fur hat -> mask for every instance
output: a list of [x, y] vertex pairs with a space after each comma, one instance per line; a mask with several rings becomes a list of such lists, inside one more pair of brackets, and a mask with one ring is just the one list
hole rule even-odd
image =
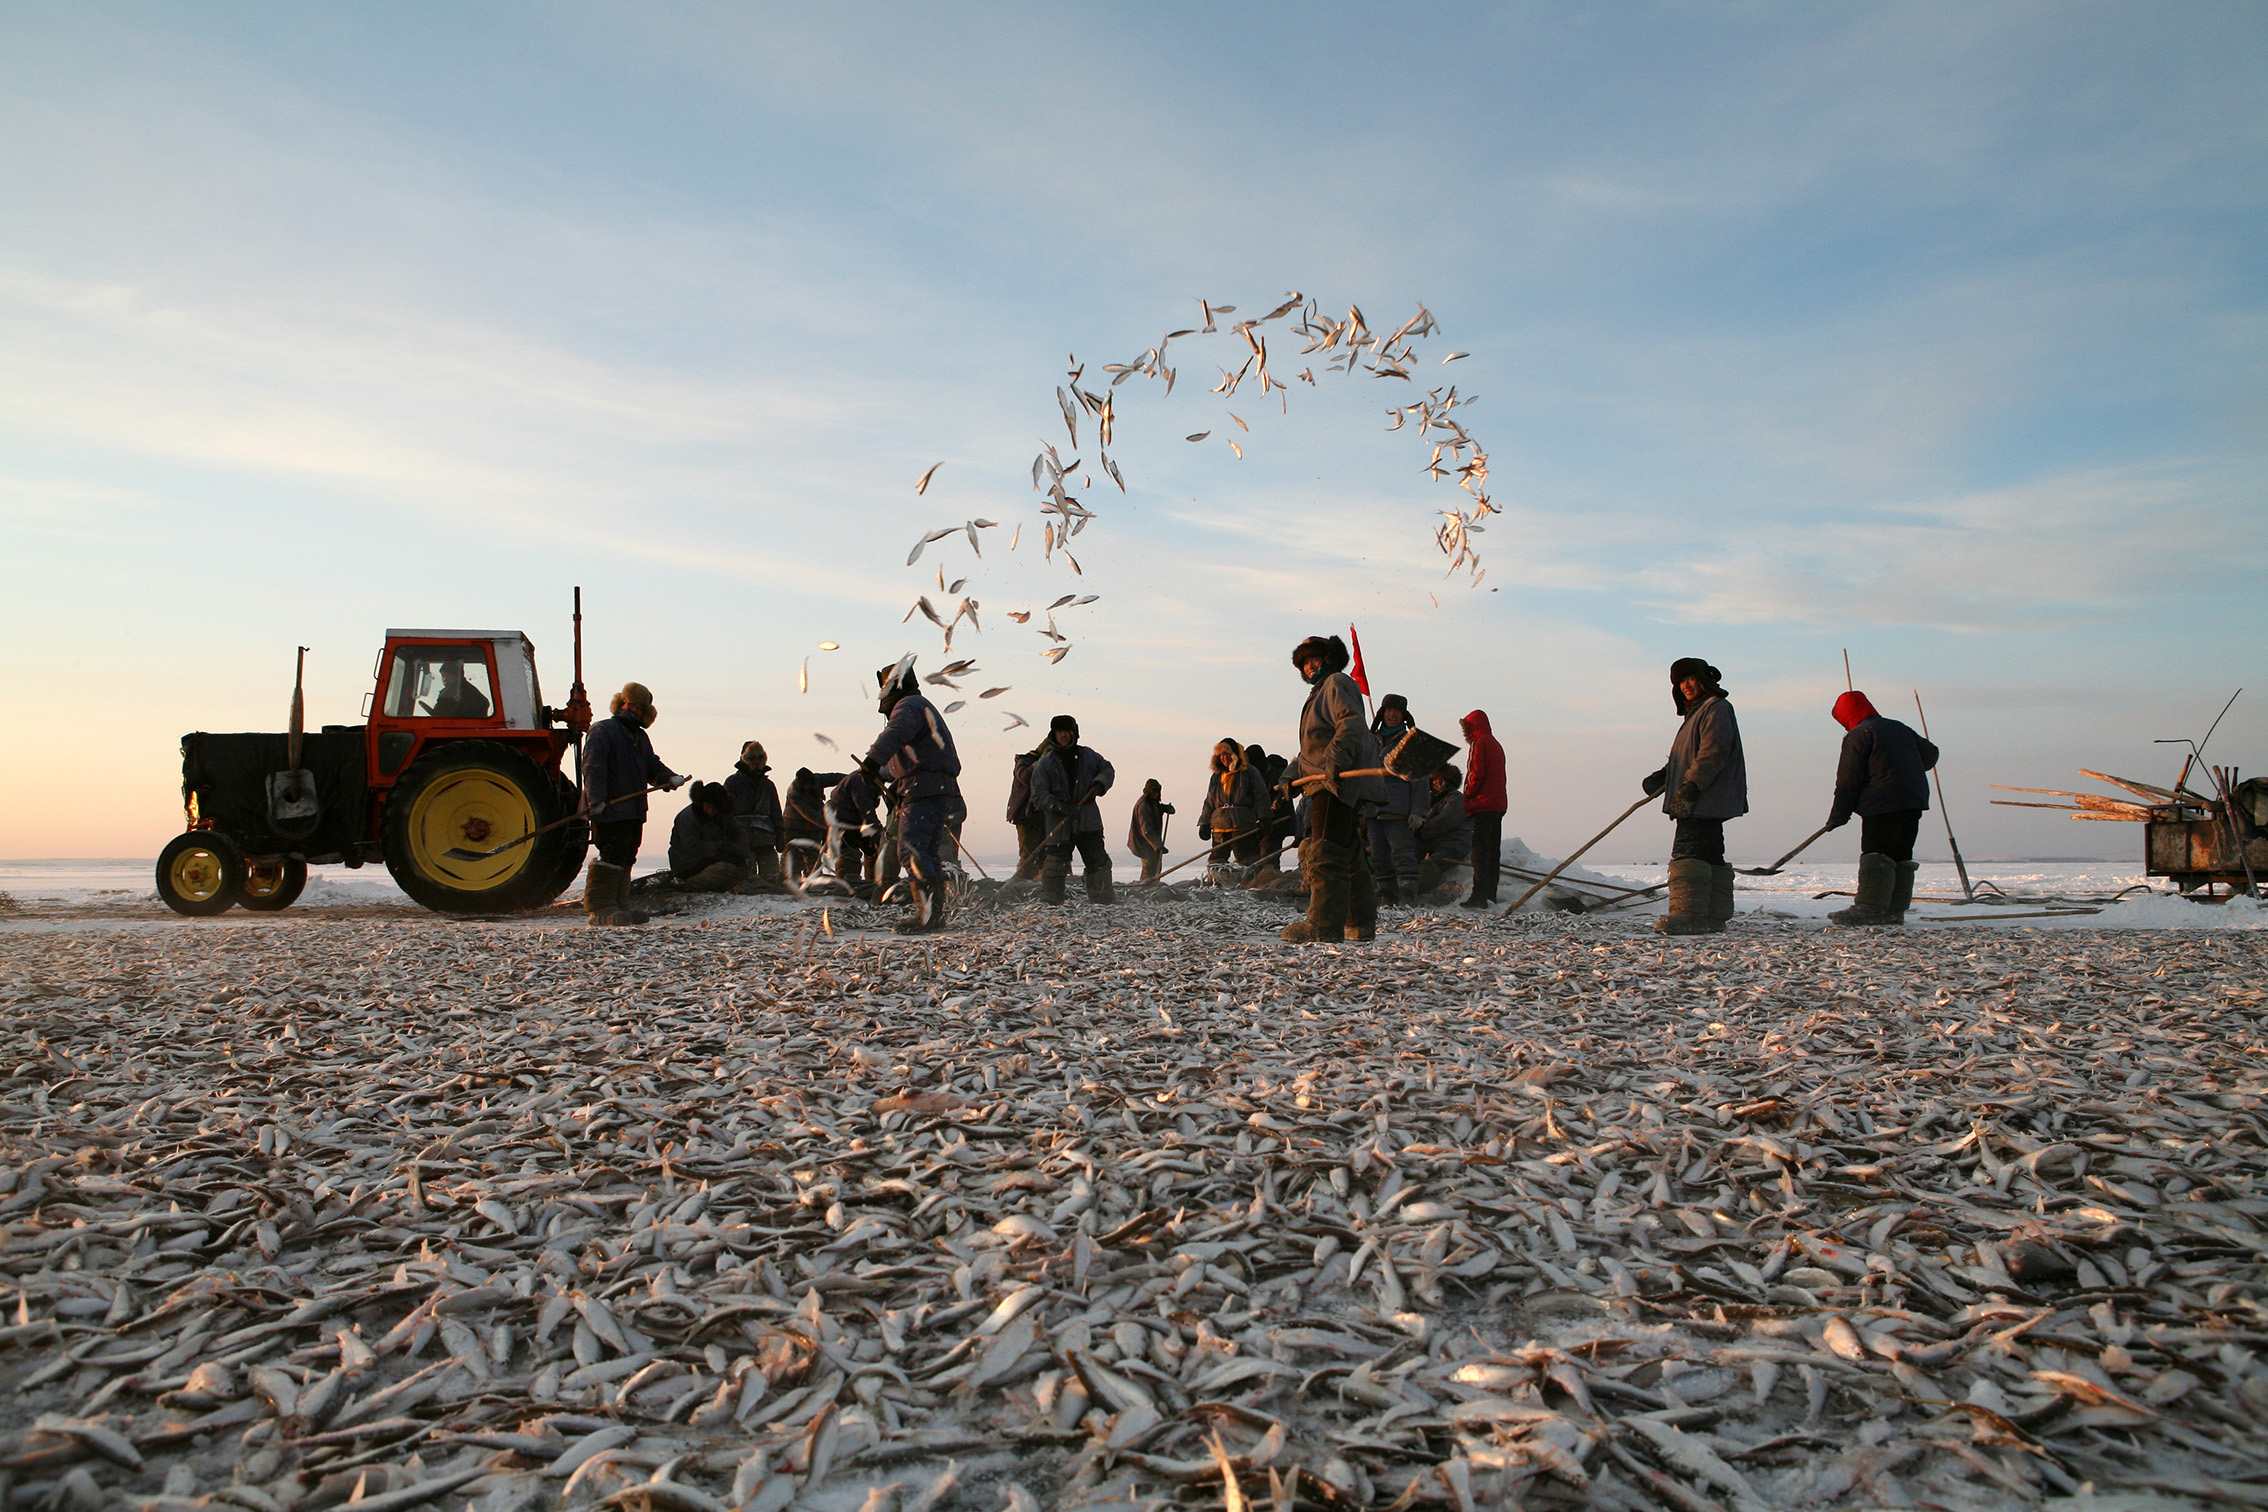
[[1079, 734], [1079, 726], [1075, 716], [1068, 714], [1058, 714], [1051, 719], [1049, 727], [1050, 735], [1062, 731], [1069, 731], [1076, 739]]
[[1291, 660], [1294, 668], [1302, 668], [1308, 660], [1320, 658], [1326, 674], [1342, 671], [1349, 665], [1350, 655], [1343, 640], [1335, 635], [1330, 637], [1310, 636], [1293, 649]]
[[1234, 772], [1246, 764], [1245, 750], [1234, 737], [1227, 737], [1217, 741], [1213, 751], [1213, 768], [1217, 770]]
[[713, 805], [729, 815], [733, 806], [729, 792], [719, 783], [700, 782], [693, 785], [691, 791], [691, 801], [696, 808], [706, 808]]
[[737, 764], [744, 769], [756, 773], [760, 773], [769, 769], [767, 753], [761, 743], [753, 739], [744, 743]]
[[1382, 697], [1378, 706], [1381, 713], [1390, 708], [1407, 714], [1409, 706], [1406, 696], [1398, 693], [1391, 693]]
[[909, 652], [891, 667], [877, 669], [880, 711], [886, 714], [901, 696], [918, 691], [919, 683], [913, 670], [914, 654]]
[[620, 715], [626, 708], [638, 712], [646, 725], [653, 723], [656, 715], [652, 694], [644, 684], [634, 682], [628, 682], [610, 699], [610, 714]]
[[1705, 693], [1721, 696], [1726, 692], [1721, 685], [1721, 671], [1700, 658], [1684, 657], [1673, 662], [1669, 670], [1669, 677], [1675, 710], [1681, 716], [1689, 714], [1691, 707], [1680, 687], [1681, 683], [1690, 677], [1702, 683]]

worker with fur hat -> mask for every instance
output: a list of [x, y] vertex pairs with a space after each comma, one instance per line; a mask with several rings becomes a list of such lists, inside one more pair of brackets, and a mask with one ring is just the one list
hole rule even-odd
[[732, 814], [742, 833], [752, 872], [742, 891], [785, 892], [779, 851], [783, 842], [783, 821], [778, 790], [770, 777], [766, 750], [759, 741], [745, 741], [739, 759], [722, 785], [732, 801]]
[[1293, 649], [1291, 662], [1310, 689], [1299, 719], [1297, 774], [1309, 804], [1306, 835], [1301, 848], [1301, 870], [1308, 892], [1308, 915], [1286, 926], [1281, 937], [1291, 943], [1333, 943], [1374, 937], [1378, 895], [1368, 866], [1366, 829], [1369, 818], [1381, 807], [1383, 795], [1378, 778], [1340, 775], [1380, 767], [1379, 751], [1364, 718], [1362, 690], [1344, 671], [1351, 657], [1339, 637], [1310, 636]]
[[1900, 926], [1909, 907], [1918, 866], [1912, 856], [1922, 817], [1930, 804], [1929, 773], [1939, 761], [1938, 747], [1909, 726], [1879, 714], [1865, 694], [1852, 689], [1837, 698], [1831, 714], [1845, 730], [1828, 829], [1841, 828], [1856, 814], [1862, 825], [1858, 879], [1854, 906], [1829, 914], [1830, 921], [1841, 926]]
[[583, 797], [596, 853], [584, 881], [587, 922], [593, 926], [617, 926], [644, 922], [646, 916], [628, 908], [630, 873], [637, 857], [648, 812], [647, 793], [653, 790], [674, 790], [690, 779], [670, 770], [655, 754], [647, 732], [658, 716], [651, 692], [642, 684], [630, 681], [610, 700], [610, 717], [594, 724], [586, 740], [582, 760]]
[[1229, 885], [1243, 880], [1241, 870], [1232, 868], [1231, 859], [1241, 867], [1250, 865], [1264, 855], [1273, 803], [1262, 772], [1253, 765], [1245, 747], [1233, 737], [1219, 740], [1213, 750], [1210, 773], [1197, 821], [1200, 834], [1211, 838], [1213, 851], [1207, 868], [1215, 885]]
[[[1382, 904], [1412, 904], [1417, 896], [1420, 859], [1414, 831], [1424, 823], [1431, 805], [1427, 779], [1406, 779], [1389, 774], [1378, 779], [1383, 796], [1382, 806], [1369, 822], [1370, 863]], [[1384, 758], [1416, 728], [1409, 715], [1406, 696], [1392, 692], [1380, 700], [1371, 735]]]
[[1127, 846], [1141, 862], [1140, 883], [1146, 885], [1159, 881], [1162, 858], [1167, 852], [1165, 837], [1167, 818], [1177, 812], [1174, 805], [1163, 802], [1161, 785], [1158, 779], [1147, 779], [1130, 818]]
[[1745, 761], [1737, 721], [1717, 669], [1698, 657], [1675, 660], [1669, 674], [1674, 706], [1683, 719], [1664, 766], [1644, 779], [1644, 792], [1664, 795], [1664, 812], [1677, 821], [1669, 866], [1669, 912], [1656, 924], [1657, 932], [1674, 935], [1721, 932], [1734, 913], [1734, 870], [1725, 861], [1724, 823], [1748, 811]]
[[900, 843], [903, 860], [910, 874], [912, 911], [892, 927], [900, 934], [930, 933], [944, 926], [947, 907], [946, 876], [940, 851], [961, 796], [957, 780], [962, 766], [945, 718], [921, 692], [910, 653], [893, 666], [878, 671], [878, 708], [886, 717], [885, 727], [859, 765], [862, 775], [879, 790], [886, 782], [893, 806], [900, 811]]
[[1114, 768], [1099, 753], [1081, 744], [1077, 718], [1060, 713], [1050, 721], [1050, 746], [1030, 769], [1030, 801], [1047, 827], [1042, 853], [1040, 902], [1051, 905], [1062, 905], [1074, 847], [1081, 856], [1089, 901], [1108, 905], [1116, 902], [1098, 799], [1108, 793], [1115, 779]]
[[742, 831], [734, 815], [732, 796], [722, 784], [697, 782], [692, 786], [689, 801], [673, 822], [668, 854], [671, 886], [681, 892], [722, 892], [739, 890], [753, 873]]

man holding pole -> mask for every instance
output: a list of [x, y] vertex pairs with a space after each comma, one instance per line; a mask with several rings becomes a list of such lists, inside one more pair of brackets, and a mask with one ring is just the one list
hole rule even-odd
[[1673, 935], [1721, 932], [1734, 913], [1734, 870], [1725, 861], [1724, 822], [1748, 811], [1745, 764], [1737, 722], [1717, 669], [1700, 658], [1675, 660], [1669, 672], [1675, 706], [1683, 721], [1664, 766], [1643, 780], [1645, 793], [1664, 795], [1663, 810], [1677, 821], [1669, 865], [1669, 912], [1655, 924], [1658, 933]]
[[646, 915], [629, 907], [628, 888], [648, 812], [647, 792], [676, 789], [690, 779], [673, 772], [655, 755], [647, 732], [658, 717], [652, 694], [645, 685], [630, 681], [610, 700], [610, 718], [593, 725], [583, 756], [582, 787], [596, 854], [585, 877], [585, 903], [588, 925], [613, 927], [646, 922]]
[[1366, 822], [1384, 800], [1379, 777], [1340, 778], [1342, 772], [1377, 769], [1381, 764], [1377, 745], [1365, 723], [1361, 690], [1344, 671], [1351, 657], [1339, 637], [1310, 636], [1293, 650], [1291, 661], [1311, 690], [1300, 716], [1298, 774], [1309, 800], [1308, 831], [1301, 848], [1301, 872], [1308, 889], [1308, 915], [1286, 926], [1280, 937], [1291, 944], [1370, 939], [1375, 932], [1378, 898], [1367, 859]]
[[1861, 853], [1854, 906], [1829, 914], [1832, 923], [1846, 927], [1902, 925], [1911, 900], [1918, 865], [1912, 856], [1923, 813], [1929, 808], [1929, 773], [1937, 764], [1939, 748], [1910, 727], [1879, 714], [1864, 693], [1853, 690], [1837, 697], [1831, 714], [1845, 730], [1828, 829], [1843, 827], [1855, 813], [1862, 820]]
[[888, 722], [859, 766], [867, 782], [878, 790], [887, 782], [894, 806], [902, 812], [901, 847], [910, 876], [913, 911], [892, 926], [895, 933], [918, 934], [942, 929], [946, 916], [946, 881], [940, 849], [948, 822], [960, 800], [957, 778], [961, 766], [951, 734], [941, 714], [921, 692], [910, 653], [894, 666], [878, 671], [879, 709]]
[[1047, 826], [1042, 855], [1040, 902], [1054, 906], [1062, 905], [1074, 847], [1083, 859], [1085, 887], [1090, 901], [1100, 904], [1115, 904], [1110, 861], [1103, 839], [1104, 825], [1096, 799], [1109, 791], [1116, 774], [1107, 759], [1080, 744], [1076, 717], [1063, 713], [1050, 720], [1050, 748], [1032, 765], [1030, 801]]

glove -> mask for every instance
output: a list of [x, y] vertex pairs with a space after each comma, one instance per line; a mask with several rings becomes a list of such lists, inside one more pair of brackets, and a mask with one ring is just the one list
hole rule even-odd
[[1425, 815], [1413, 813], [1407, 816], [1407, 827], [1414, 832], [1422, 829], [1426, 819]]
[[1825, 828], [1830, 831], [1846, 827], [1850, 820], [1850, 815], [1844, 815], [1839, 817], [1831, 816], [1827, 822]]
[[1167, 804], [1160, 805], [1160, 812], [1165, 815], [1172, 815], [1177, 813], [1177, 809], [1173, 805]]
[[1698, 783], [1687, 781], [1680, 786], [1672, 800], [1673, 810], [1677, 817], [1690, 817], [1693, 808], [1702, 795], [1703, 789]]
[[1666, 770], [1658, 770], [1647, 775], [1642, 781], [1642, 790], [1648, 796], [1658, 796], [1663, 790], [1667, 783]]
[[868, 757], [860, 762], [859, 771], [871, 787], [879, 789], [883, 782], [883, 774], [879, 763]]
[[675, 791], [683, 787], [693, 779], [688, 775], [678, 775], [664, 785], [664, 791]]

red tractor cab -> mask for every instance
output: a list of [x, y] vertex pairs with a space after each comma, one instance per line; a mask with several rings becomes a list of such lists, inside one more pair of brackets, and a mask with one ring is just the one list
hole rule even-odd
[[254, 910], [279, 910], [299, 896], [309, 864], [383, 862], [405, 893], [429, 909], [460, 914], [509, 913], [547, 905], [574, 883], [590, 841], [576, 782], [562, 770], [562, 759], [590, 725], [581, 679], [578, 593], [576, 682], [564, 709], [543, 704], [533, 644], [521, 631], [390, 630], [377, 660], [364, 724], [285, 734], [191, 734], [182, 738], [186, 832], [166, 847], [157, 867], [158, 891], [168, 905], [185, 914], [212, 916], [239, 904]]

